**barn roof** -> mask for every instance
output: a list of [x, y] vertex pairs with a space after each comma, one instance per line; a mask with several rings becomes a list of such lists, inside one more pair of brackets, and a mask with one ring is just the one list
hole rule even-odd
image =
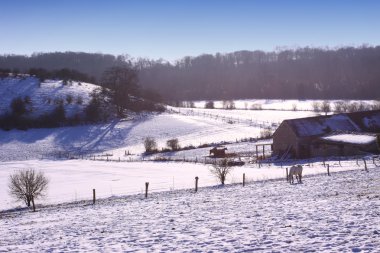
[[335, 131], [349, 131], [351, 132], [360, 131], [357, 125], [346, 115], [338, 114], [339, 115], [324, 116], [320, 116], [287, 120], [286, 121], [291, 127], [297, 136], [302, 137], [323, 135]]

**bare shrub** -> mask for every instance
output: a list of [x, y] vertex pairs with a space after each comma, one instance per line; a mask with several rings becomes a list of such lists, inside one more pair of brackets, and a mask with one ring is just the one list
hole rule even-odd
[[31, 169], [21, 170], [16, 172], [10, 175], [9, 190], [11, 196], [15, 199], [19, 201], [24, 201], [27, 206], [30, 207], [32, 202], [33, 207], [33, 211], [35, 211], [35, 207], [34, 200], [38, 198], [43, 197], [47, 189], [48, 183], [49, 182], [46, 176], [41, 172], [36, 172], [35, 170], [30, 168]]
[[262, 105], [257, 103], [258, 104], [252, 104], [250, 108], [252, 110], [262, 110]]
[[66, 95], [66, 100], [67, 104], [71, 104], [73, 101], [73, 96], [71, 94], [67, 94], [69, 95]]
[[319, 112], [320, 110], [320, 103], [316, 101], [315, 100], [312, 104], [313, 111], [315, 112]]
[[166, 144], [167, 144], [167, 148], [168, 147], [172, 150], [174, 151], [179, 149], [180, 148], [178, 139], [176, 138], [168, 140]]
[[83, 100], [81, 96], [79, 94], [76, 99], [76, 104], [81, 105], [83, 104]]
[[229, 160], [227, 159], [222, 159], [211, 167], [210, 170], [210, 171], [223, 186], [227, 177], [233, 169], [229, 164], [230, 164]]
[[153, 152], [157, 150], [157, 145], [156, 140], [152, 137], [146, 137], [144, 140], [144, 145], [146, 152]]
[[230, 100], [227, 100], [223, 101], [223, 109], [236, 109], [234, 101]]
[[297, 111], [297, 104], [295, 103], [292, 104], [292, 109], [293, 111]]
[[265, 138], [263, 139], [270, 138], [271, 138], [273, 134], [272, 130], [269, 128], [264, 128], [266, 129], [262, 129], [260, 132], [260, 138]]

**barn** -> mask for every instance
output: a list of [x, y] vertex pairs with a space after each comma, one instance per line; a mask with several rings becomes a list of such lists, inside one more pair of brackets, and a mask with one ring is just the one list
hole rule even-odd
[[280, 159], [291, 158], [306, 158], [322, 156], [349, 155], [363, 154], [365, 152], [377, 153], [379, 149], [380, 123], [380, 109], [373, 111], [368, 111], [351, 113], [347, 113], [286, 120], [283, 121], [273, 135], [273, 154]]

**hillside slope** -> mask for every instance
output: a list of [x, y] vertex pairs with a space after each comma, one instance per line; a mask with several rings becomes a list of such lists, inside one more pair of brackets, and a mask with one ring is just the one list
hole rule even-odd
[[[30, 97], [31, 103], [30, 109], [32, 110], [28, 116], [35, 117], [54, 110], [58, 104], [62, 103], [65, 109], [66, 115], [70, 117], [77, 113], [81, 113], [90, 100], [90, 95], [93, 90], [99, 86], [93, 84], [80, 82], [68, 82], [65, 86], [63, 80], [47, 80], [40, 83], [39, 78], [28, 76], [24, 76], [0, 78], [0, 115], [11, 112], [10, 106], [13, 99], [20, 97], [23, 99], [27, 96]], [[70, 103], [69, 101], [71, 96], [72, 101]]]

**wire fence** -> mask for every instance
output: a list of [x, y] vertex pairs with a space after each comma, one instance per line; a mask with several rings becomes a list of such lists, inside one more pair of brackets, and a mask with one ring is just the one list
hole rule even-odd
[[[300, 160], [296, 160], [279, 163], [274, 162], [262, 163], [261, 167], [252, 166], [246, 167], [237, 171], [230, 176], [228, 183], [248, 185], [258, 181], [273, 180], [287, 180], [287, 168], [295, 164], [302, 164], [304, 168], [305, 181], [308, 176], [324, 173], [327, 176], [335, 176], [336, 172], [354, 170], [360, 170], [365, 173], [380, 167], [380, 160], [379, 156], [368, 156], [366, 157], [337, 157], [324, 160], [320, 159]], [[141, 179], [139, 184], [134, 183], [130, 185], [132, 179], [126, 179], [122, 182], [110, 184], [102, 183], [95, 186], [86, 188], [81, 185], [78, 189], [75, 187], [65, 187], [65, 192], [46, 197], [39, 203], [58, 204], [68, 202], [74, 202], [83, 201], [94, 204], [99, 199], [103, 199], [113, 197], [123, 197], [131, 195], [141, 198], [149, 197], [149, 193], [154, 193], [166, 191], [172, 191], [182, 189], [191, 189], [196, 192], [195, 185], [197, 180], [193, 177], [188, 177], [178, 174], [176, 176], [164, 178], [160, 177], [151, 180], [146, 180], [149, 185], [147, 189], [142, 174]], [[211, 175], [202, 174], [199, 178], [199, 187], [205, 187], [214, 186], [221, 183]], [[91, 186], [91, 178], [85, 184]], [[95, 195], [92, 191], [95, 190]]]
[[248, 126], [262, 128], [262, 129], [266, 129], [275, 130], [282, 123], [280, 122], [272, 122], [268, 120], [264, 121], [262, 120], [242, 118], [243, 117], [231, 116], [219, 115], [216, 113], [212, 113], [198, 110], [188, 109], [179, 109], [177, 110], [173, 109], [169, 109], [168, 111], [169, 113], [185, 115], [186, 116], [196, 116], [205, 118], [210, 119], [222, 121], [222, 122], [230, 124], [244, 124]]

